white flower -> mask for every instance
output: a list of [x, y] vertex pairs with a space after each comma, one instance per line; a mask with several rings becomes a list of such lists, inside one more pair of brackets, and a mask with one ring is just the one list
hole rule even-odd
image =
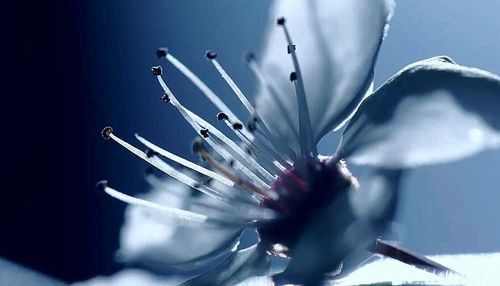
[[[204, 199], [195, 199], [181, 192], [165, 201], [156, 192], [143, 199], [133, 198], [102, 184], [107, 193], [128, 203], [149, 209], [151, 213], [161, 214], [167, 223], [175, 223], [175, 227], [155, 226], [141, 220], [127, 222], [161, 234], [157, 237], [147, 237], [146, 247], [140, 243], [134, 246], [130, 229], [125, 226], [121, 254], [133, 260], [153, 264], [153, 268], [176, 269], [212, 265], [213, 269], [190, 281], [190, 285], [217, 284], [232, 284], [251, 276], [268, 274], [266, 254], [291, 257], [288, 266], [273, 278], [276, 283], [311, 283], [321, 281], [326, 273], [336, 270], [345, 258], [354, 251], [368, 246], [385, 227], [392, 217], [402, 170], [417, 166], [453, 161], [500, 145], [500, 80], [497, 76], [477, 69], [460, 66], [447, 57], [437, 57], [410, 64], [373, 92], [373, 71], [380, 46], [388, 30], [388, 24], [394, 9], [394, 2], [389, 0], [350, 0], [286, 1], [275, 1], [271, 14], [271, 22], [260, 64], [251, 55], [247, 62], [259, 81], [260, 87], [254, 106], [237, 86], [219, 63], [214, 52], [208, 51], [206, 56], [249, 112], [251, 119], [246, 125], [193, 73], [165, 49], [158, 50], [158, 56], [165, 59], [193, 82], [212, 102], [220, 112], [217, 117], [224, 122], [241, 142], [237, 143], [211, 124], [187, 108], [162, 79], [162, 67], [153, 67], [153, 71], [165, 93], [163, 99], [177, 109], [204, 141], [195, 141], [192, 148], [208, 163], [206, 168], [180, 158], [137, 135], [138, 140], [153, 151], [147, 154], [120, 139], [109, 126], [103, 130], [103, 137], [114, 140], [176, 180], [202, 193]], [[344, 127], [343, 138], [334, 155], [327, 157], [317, 155], [316, 145], [325, 134]], [[378, 168], [369, 182], [359, 186], [342, 159]], [[261, 243], [245, 248], [235, 248], [236, 236], [246, 228], [257, 229]], [[161, 160], [160, 155], [193, 170], [196, 174], [182, 172]], [[222, 257], [223, 261], [217, 264], [213, 261]], [[135, 208], [130, 208], [129, 214], [135, 213]], [[171, 185], [162, 187], [168, 191]]]

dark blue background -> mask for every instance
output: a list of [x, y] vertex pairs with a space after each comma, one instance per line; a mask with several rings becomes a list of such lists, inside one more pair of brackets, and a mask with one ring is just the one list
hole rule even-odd
[[[0, 255], [67, 281], [81, 280], [99, 273], [110, 273], [119, 268], [113, 261], [124, 205], [96, 191], [94, 185], [98, 179], [108, 178], [113, 186], [128, 193], [136, 193], [147, 190], [143, 175], [146, 165], [113, 143], [102, 140], [99, 134], [104, 125], [112, 125], [118, 135], [133, 142], [133, 132], [138, 132], [174, 152], [196, 160], [190, 152], [190, 143], [195, 134], [174, 110], [160, 101], [162, 93], [148, 69], [159, 63], [154, 50], [159, 46], [168, 46], [172, 53], [195, 71], [237, 111], [242, 111], [234, 97], [203, 56], [205, 49], [214, 49], [220, 54], [220, 60], [246, 93], [254, 92], [253, 78], [242, 62], [245, 52], [259, 49], [269, 1], [226, 0], [209, 2], [201, 0], [179, 1], [55, 1], [44, 3], [34, 1], [11, 3], [1, 10], [2, 91], [1, 118], [3, 151], [1, 164], [2, 196], [0, 203]], [[404, 184], [400, 216], [402, 244], [423, 253], [447, 253], [500, 251], [500, 231], [497, 226], [500, 176], [500, 156], [498, 151], [490, 151], [459, 163], [422, 168], [411, 173]], [[460, 63], [479, 67], [500, 74], [499, 50], [500, 4], [492, 1], [400, 1], [389, 35], [383, 46], [376, 71], [376, 86], [409, 62], [436, 55], [448, 54]], [[179, 98], [206, 118], [214, 119], [216, 110], [177, 72], [164, 63], [166, 79]], [[335, 151], [336, 138], [325, 138], [320, 148], [325, 154]]]

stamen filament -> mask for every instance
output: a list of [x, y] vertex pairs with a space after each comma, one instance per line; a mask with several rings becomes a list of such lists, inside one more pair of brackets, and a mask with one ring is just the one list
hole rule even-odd
[[209, 163], [213, 168], [232, 180], [237, 184], [252, 192], [255, 192], [270, 200], [274, 200], [278, 199], [275, 193], [269, 192], [263, 191], [265, 190], [259, 188], [253, 184], [239, 177], [234, 175], [228, 170], [219, 162], [209, 154], [207, 150], [203, 146], [201, 142], [195, 141], [193, 144], [193, 150], [199, 153], [201, 157]]
[[296, 53], [296, 46], [294, 45], [285, 23], [285, 18], [278, 18], [278, 25], [282, 26], [288, 45], [287, 49], [289, 54], [291, 54], [292, 59], [295, 71], [295, 76], [291, 76], [291, 80], [295, 82], [295, 89], [296, 89], [299, 118], [299, 129], [301, 150], [302, 154], [307, 154], [311, 151], [315, 154], [317, 153], [316, 148], [314, 145], [312, 134], [312, 130], [309, 112], [305, 90], [300, 68]]
[[179, 181], [199, 191], [208, 196], [227, 202], [227, 198], [224, 197], [224, 195], [206, 186], [200, 185], [196, 180], [185, 174], [178, 171], [165, 162], [161, 160], [156, 156], [149, 156], [145, 153], [113, 134], [111, 128], [107, 127], [103, 131], [108, 137], [125, 148], [135, 155], [147, 162], [161, 171]]
[[[214, 135], [214, 137], [220, 140], [229, 147], [227, 150], [237, 160], [245, 162], [251, 166], [259, 173], [265, 178], [271, 182], [275, 180], [275, 177], [268, 172], [256, 161], [252, 157], [246, 156], [245, 152], [231, 140], [216, 128], [206, 121], [185, 107], [179, 102], [163, 80], [160, 74], [157, 78], [160, 84], [166, 93], [169, 97], [169, 102], [180, 111], [183, 116], [195, 129], [198, 133], [204, 128]], [[205, 138], [208, 136], [202, 136]]]
[[112, 197], [124, 202], [128, 204], [140, 206], [150, 209], [156, 210], [174, 219], [179, 222], [189, 225], [193, 223], [210, 224], [210, 225], [219, 226], [234, 225], [247, 226], [247, 222], [237, 221], [226, 221], [219, 219], [211, 218], [205, 215], [181, 209], [171, 207], [163, 205], [146, 200], [138, 198], [125, 194], [114, 189], [108, 186], [106, 181], [99, 183], [99, 187], [105, 192]]
[[227, 118], [221, 118], [230, 129], [233, 130], [240, 140], [244, 142], [251, 150], [255, 151], [255, 154], [262, 160], [268, 163], [278, 170], [275, 171], [283, 172], [287, 170], [278, 160], [278, 158], [276, 158], [270, 153], [265, 153], [273, 150], [269, 150], [271, 149], [261, 150], [255, 141], [254, 143], [242, 133], [240, 127], [243, 124], [239, 123], [233, 123]]
[[253, 57], [248, 57], [247, 63], [250, 69], [254, 74], [261, 86], [263, 86], [269, 93], [276, 104], [280, 110], [281, 114], [283, 114], [285, 121], [289, 127], [293, 134], [296, 140], [299, 141], [299, 135], [295, 126], [290, 117], [289, 113], [286, 109], [281, 99], [285, 97], [279, 95], [279, 90], [270, 82], [266, 80], [260, 68], [256, 62]]
[[156, 145], [135, 133], [136, 139], [143, 144], [148, 148], [159, 154], [180, 164], [186, 167], [198, 172], [202, 174], [218, 181], [230, 187], [234, 187], [235, 183], [227, 178], [196, 164], [176, 155], [165, 150]]
[[[183, 195], [182, 199], [190, 205], [200, 206], [206, 208], [207, 208], [223, 213], [231, 212], [231, 215], [237, 216], [243, 218], [259, 220], [267, 220], [276, 218], [277, 214], [273, 210], [268, 208], [264, 208], [260, 205], [256, 205], [254, 201], [250, 201], [239, 198], [235, 198], [230, 204], [226, 204], [223, 206], [205, 202], [197, 200], [191, 197], [184, 197]], [[165, 181], [149, 173], [146, 177], [147, 182], [154, 188], [161, 190], [169, 191], [166, 187]], [[168, 193], [176, 196], [180, 196], [181, 194], [177, 192], [170, 192]]]
[[264, 133], [266, 138], [276, 147], [276, 143], [274, 138], [270, 132], [266, 124], [260, 117], [260, 116], [253, 106], [229, 75], [218, 62], [216, 59], [216, 54], [210, 50], [206, 52], [207, 57], [229, 86], [232, 90], [237, 96], [240, 101], [245, 107], [250, 114], [250, 115], [255, 117], [260, 125]]

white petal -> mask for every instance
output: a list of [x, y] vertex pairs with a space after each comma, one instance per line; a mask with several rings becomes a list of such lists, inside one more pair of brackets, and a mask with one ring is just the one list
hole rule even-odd
[[[148, 267], [155, 271], [168, 271], [173, 269], [196, 267], [198, 263], [194, 263], [198, 258], [206, 256], [217, 256], [223, 253], [230, 253], [237, 242], [241, 230], [237, 228], [206, 228], [184, 227], [175, 224], [167, 220], [156, 212], [139, 206], [128, 206], [125, 215], [125, 222], [121, 230], [119, 257], [125, 261], [133, 262], [143, 266]], [[191, 196], [191, 190], [180, 183], [172, 180], [166, 180], [162, 186], [144, 195], [145, 199], [163, 205], [191, 210], [191, 206], [186, 204], [187, 199]], [[217, 200], [204, 196], [199, 196], [198, 200], [212, 200], [211, 204], [223, 204]], [[204, 214], [214, 217], [221, 216], [220, 212], [209, 213], [205, 210]]]
[[35, 286], [63, 286], [68, 284], [59, 281], [50, 277], [44, 275], [28, 268], [6, 260], [0, 257], [0, 285], [12, 285]]
[[235, 285], [240, 282], [244, 281], [250, 277], [265, 275], [269, 274], [270, 266], [270, 261], [264, 248], [257, 244], [248, 247], [234, 252], [230, 257], [218, 265], [215, 266], [205, 273], [191, 280], [182, 285], [198, 286], [205, 285], [225, 285], [223, 286]]
[[[317, 143], [324, 134], [341, 124], [352, 112], [364, 96], [372, 81], [373, 68], [381, 41], [388, 28], [387, 24], [392, 14], [394, 6], [394, 0], [320, 0], [316, 1], [304, 0], [289, 1], [281, 0], [274, 3], [271, 13], [266, 43], [261, 61], [264, 77], [279, 89], [279, 97], [298, 131], [298, 120], [297, 103], [294, 89], [288, 75], [293, 71], [292, 61], [287, 52], [287, 45], [281, 27], [276, 25], [276, 17], [284, 16], [292, 38], [297, 47], [297, 53], [303, 76], [311, 119], [313, 142]], [[299, 144], [285, 121], [285, 116], [270, 95], [262, 88], [257, 97], [257, 108], [270, 130], [283, 141], [296, 150]]]
[[398, 168], [402, 168], [453, 161], [490, 148], [498, 148], [500, 144], [500, 77], [478, 69], [460, 66], [447, 57], [436, 57], [409, 65], [390, 79], [362, 104], [344, 132], [343, 138], [337, 154], [356, 163]]
[[185, 279], [170, 277], [168, 278], [154, 275], [149, 272], [143, 270], [135, 269], [127, 269], [116, 273], [110, 276], [101, 276], [95, 277], [83, 282], [78, 282], [71, 285], [74, 286], [141, 286], [145, 285], [152, 286], [169, 286], [178, 285], [182, 283]]
[[429, 258], [437, 262], [457, 271], [465, 276], [465, 277], [450, 274], [438, 276], [418, 269], [390, 258], [380, 259], [364, 266], [358, 269], [345, 278], [335, 281], [331, 281], [328, 285], [411, 285], [495, 285], [499, 283], [500, 277], [498, 270], [500, 263], [500, 253], [492, 253], [490, 254], [477, 254], [455, 255], [429, 256]]

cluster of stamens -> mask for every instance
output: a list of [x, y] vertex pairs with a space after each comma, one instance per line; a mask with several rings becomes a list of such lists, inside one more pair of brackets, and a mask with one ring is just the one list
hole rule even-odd
[[[250, 119], [245, 125], [210, 88], [165, 48], [158, 49], [156, 53], [160, 59], [165, 59], [191, 81], [220, 111], [217, 115], [218, 121], [223, 122], [241, 142], [237, 143], [211, 124], [183, 105], [174, 94], [163, 79], [163, 69], [159, 66], [152, 67], [151, 71], [158, 81], [164, 92], [162, 100], [174, 107], [200, 136], [193, 141], [192, 150], [206, 162], [204, 166], [192, 162], [161, 148], [137, 134], [136, 139], [150, 150], [144, 152], [124, 141], [115, 135], [111, 127], [104, 128], [102, 134], [103, 138], [114, 140], [134, 154], [171, 177], [208, 196], [224, 202], [231, 207], [238, 206], [245, 209], [237, 219], [216, 219], [208, 218], [200, 219], [200, 214], [158, 205], [119, 192], [109, 187], [106, 182], [99, 185], [112, 196], [131, 204], [139, 204], [158, 209], [169, 215], [181, 220], [211, 222], [217, 225], [230, 223], [246, 225], [256, 223], [265, 224], [279, 217], [288, 215], [298, 207], [288, 204], [309, 192], [309, 182], [301, 176], [297, 162], [312, 159], [318, 161], [316, 157], [317, 153], [312, 140], [311, 127], [304, 86], [293, 43], [286, 27], [284, 18], [279, 18], [277, 22], [283, 29], [287, 43], [287, 51], [291, 56], [294, 66], [289, 78], [295, 87], [298, 106], [299, 126], [295, 126], [290, 119], [277, 88], [265, 78], [252, 53], [245, 58], [249, 67], [258, 80], [275, 102], [300, 145], [300, 153], [296, 153], [289, 146], [285, 146], [271, 131], [256, 109], [217, 60], [217, 54], [212, 51], [206, 51], [205, 56], [228, 85], [248, 112]], [[226, 188], [234, 190], [234, 194], [230, 195], [215, 188], [208, 182], [217, 181]], [[165, 158], [193, 171], [189, 173], [177, 169], [161, 158]], [[213, 150], [208, 152], [205, 143]], [[296, 184], [297, 188], [285, 185]], [[284, 154], [276, 150], [287, 150]]]

